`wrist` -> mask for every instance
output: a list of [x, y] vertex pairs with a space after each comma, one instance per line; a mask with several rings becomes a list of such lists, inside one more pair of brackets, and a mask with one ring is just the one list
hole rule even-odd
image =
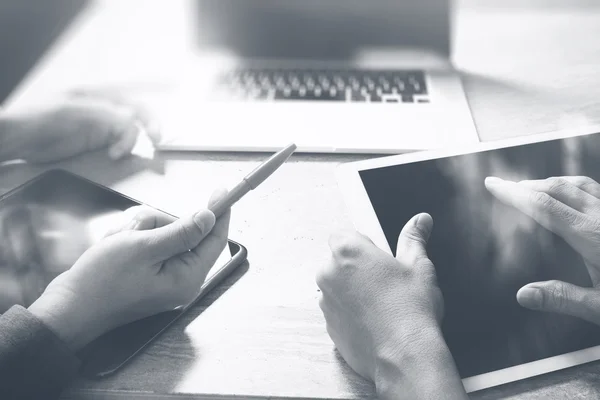
[[94, 332], [94, 324], [85, 324], [84, 317], [74, 304], [66, 298], [51, 292], [47, 291], [29, 307], [29, 311], [42, 322], [59, 338], [72, 350], [76, 352], [93, 340], [97, 336]]
[[452, 357], [443, 337], [441, 330], [437, 324], [432, 324], [409, 335], [399, 335], [395, 348], [384, 349], [377, 354], [375, 377], [375, 381], [378, 397], [383, 400], [392, 399], [467, 399], [466, 394]]

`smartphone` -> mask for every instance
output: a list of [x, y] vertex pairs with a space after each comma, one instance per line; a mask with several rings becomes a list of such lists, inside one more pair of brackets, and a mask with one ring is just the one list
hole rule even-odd
[[[69, 268], [92, 245], [103, 238], [114, 227], [124, 223], [128, 217], [124, 211], [132, 207], [145, 204], [65, 170], [53, 169], [38, 176], [0, 197], [0, 314], [16, 304], [27, 307], [36, 300], [55, 277]], [[106, 376], [116, 371], [163, 332], [200, 299], [244, 262], [247, 257], [247, 249], [240, 244], [230, 240], [224, 251], [210, 271], [195, 300], [187, 305], [128, 324], [105, 334], [81, 350], [78, 354], [82, 361], [82, 374], [90, 378]], [[173, 215], [157, 210], [174, 219]]]

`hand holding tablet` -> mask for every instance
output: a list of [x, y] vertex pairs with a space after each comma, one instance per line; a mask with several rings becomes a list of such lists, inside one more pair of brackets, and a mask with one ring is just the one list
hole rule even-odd
[[[204, 210], [193, 215], [154, 229], [136, 230], [122, 230], [104, 239], [84, 253], [71, 268], [60, 275], [51, 282], [42, 296], [29, 307], [30, 311], [44, 322], [66, 343], [74, 350], [78, 350], [103, 334], [119, 326], [190, 303], [196, 296], [209, 271], [226, 246], [229, 226], [229, 213], [225, 213], [217, 222], [212, 212]], [[227, 192], [218, 192], [211, 200], [209, 206], [215, 205]]]
[[[588, 177], [578, 176], [549, 178], [542, 180], [528, 180], [517, 182], [508, 181], [494, 177], [487, 178], [485, 183], [488, 190], [502, 202], [517, 209], [535, 220], [542, 226], [560, 236], [583, 257], [593, 285], [590, 289], [557, 280], [529, 283], [518, 291], [517, 299], [522, 306], [535, 310], [561, 313], [581, 318], [600, 325], [600, 241], [600, 184]], [[565, 264], [564, 268], [571, 267]]]
[[333, 235], [330, 240], [332, 260], [317, 276], [317, 282], [322, 292], [320, 306], [326, 319], [327, 329], [339, 352], [354, 370], [364, 377], [376, 383], [378, 398], [383, 400], [404, 398], [409, 399], [458, 399], [467, 398], [453, 360], [443, 337], [441, 327], [443, 317], [444, 301], [436, 279], [435, 269], [427, 254], [426, 245], [433, 228], [433, 220], [427, 213], [414, 216], [404, 227], [398, 239], [396, 258], [375, 246], [368, 238], [356, 232], [351, 232]]
[[[588, 178], [565, 178], [559, 181], [538, 179], [553, 176], [581, 176], [600, 177], [600, 134], [559, 132], [553, 134], [480, 144], [463, 150], [422, 152], [345, 164], [338, 169], [338, 183], [357, 229], [387, 254], [396, 254], [396, 241], [404, 223], [420, 212], [430, 212], [437, 224], [428, 243], [428, 256], [435, 264], [437, 281], [443, 295], [445, 311], [441, 329], [467, 393], [600, 359], [600, 338], [598, 288], [600, 243], [598, 185]], [[545, 301], [540, 309], [562, 312], [537, 312], [540, 303], [535, 303], [535, 293], [541, 293]], [[490, 180], [484, 183], [487, 176], [497, 176], [522, 182], [512, 183]], [[531, 291], [536, 286], [551, 290]]]

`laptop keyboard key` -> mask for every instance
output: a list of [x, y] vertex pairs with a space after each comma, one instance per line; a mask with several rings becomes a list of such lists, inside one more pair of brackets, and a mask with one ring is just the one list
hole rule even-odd
[[[272, 69], [248, 69], [232, 71], [224, 74], [220, 82], [218, 93], [229, 92], [231, 97], [254, 100], [295, 100], [318, 101], [374, 102], [401, 103], [426, 103], [430, 102], [424, 71], [410, 70], [300, 70]], [[417, 102], [414, 95], [420, 95]]]
[[276, 100], [317, 101], [345, 101], [345, 94], [337, 92], [333, 93], [328, 91], [313, 91], [309, 92], [297, 90], [293, 90], [289, 95], [287, 95], [280, 91], [276, 91], [274, 99]]
[[355, 90], [350, 90], [350, 101], [353, 102], [367, 102], [369, 99], [368, 95], [363, 94], [361, 91]]

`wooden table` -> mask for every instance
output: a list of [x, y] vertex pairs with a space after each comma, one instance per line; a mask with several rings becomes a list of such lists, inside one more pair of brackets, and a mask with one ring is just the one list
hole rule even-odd
[[[64, 396], [69, 399], [155, 398], [283, 398], [372, 399], [373, 387], [353, 373], [335, 353], [317, 304], [319, 293], [314, 282], [315, 271], [328, 260], [327, 238], [333, 230], [352, 227], [335, 184], [334, 169], [339, 163], [361, 159], [366, 156], [296, 155], [274, 176], [235, 207], [230, 236], [249, 248], [249, 264], [206, 298], [183, 319], [116, 375], [99, 381], [78, 380]], [[501, 7], [474, 0], [459, 2], [455, 55], [456, 63], [462, 72], [472, 110], [482, 141], [600, 123], [600, 13], [600, 9], [577, 2], [540, 8], [514, 1]], [[99, 153], [58, 165], [180, 216], [203, 205], [214, 186], [230, 187], [264, 157], [254, 154], [169, 153], [157, 155], [153, 161], [136, 156], [115, 164]], [[475, 399], [600, 398], [600, 363], [591, 364], [472, 394]], [[60, 70], [67, 77], [71, 61], [87, 50], [80, 40], [50, 55], [16, 93], [13, 99], [50, 88], [60, 89]], [[14, 164], [0, 169], [0, 192], [4, 192], [40, 172], [43, 168]], [[114, 74], [126, 64], [116, 62], [89, 74]], [[124, 14], [115, 13], [111, 29], [116, 30], [129, 26]], [[142, 12], [150, 12], [158, 3], [148, 1]], [[131, 7], [132, 2], [117, 2], [125, 8]], [[143, 58], [139, 49], [129, 54]]]

